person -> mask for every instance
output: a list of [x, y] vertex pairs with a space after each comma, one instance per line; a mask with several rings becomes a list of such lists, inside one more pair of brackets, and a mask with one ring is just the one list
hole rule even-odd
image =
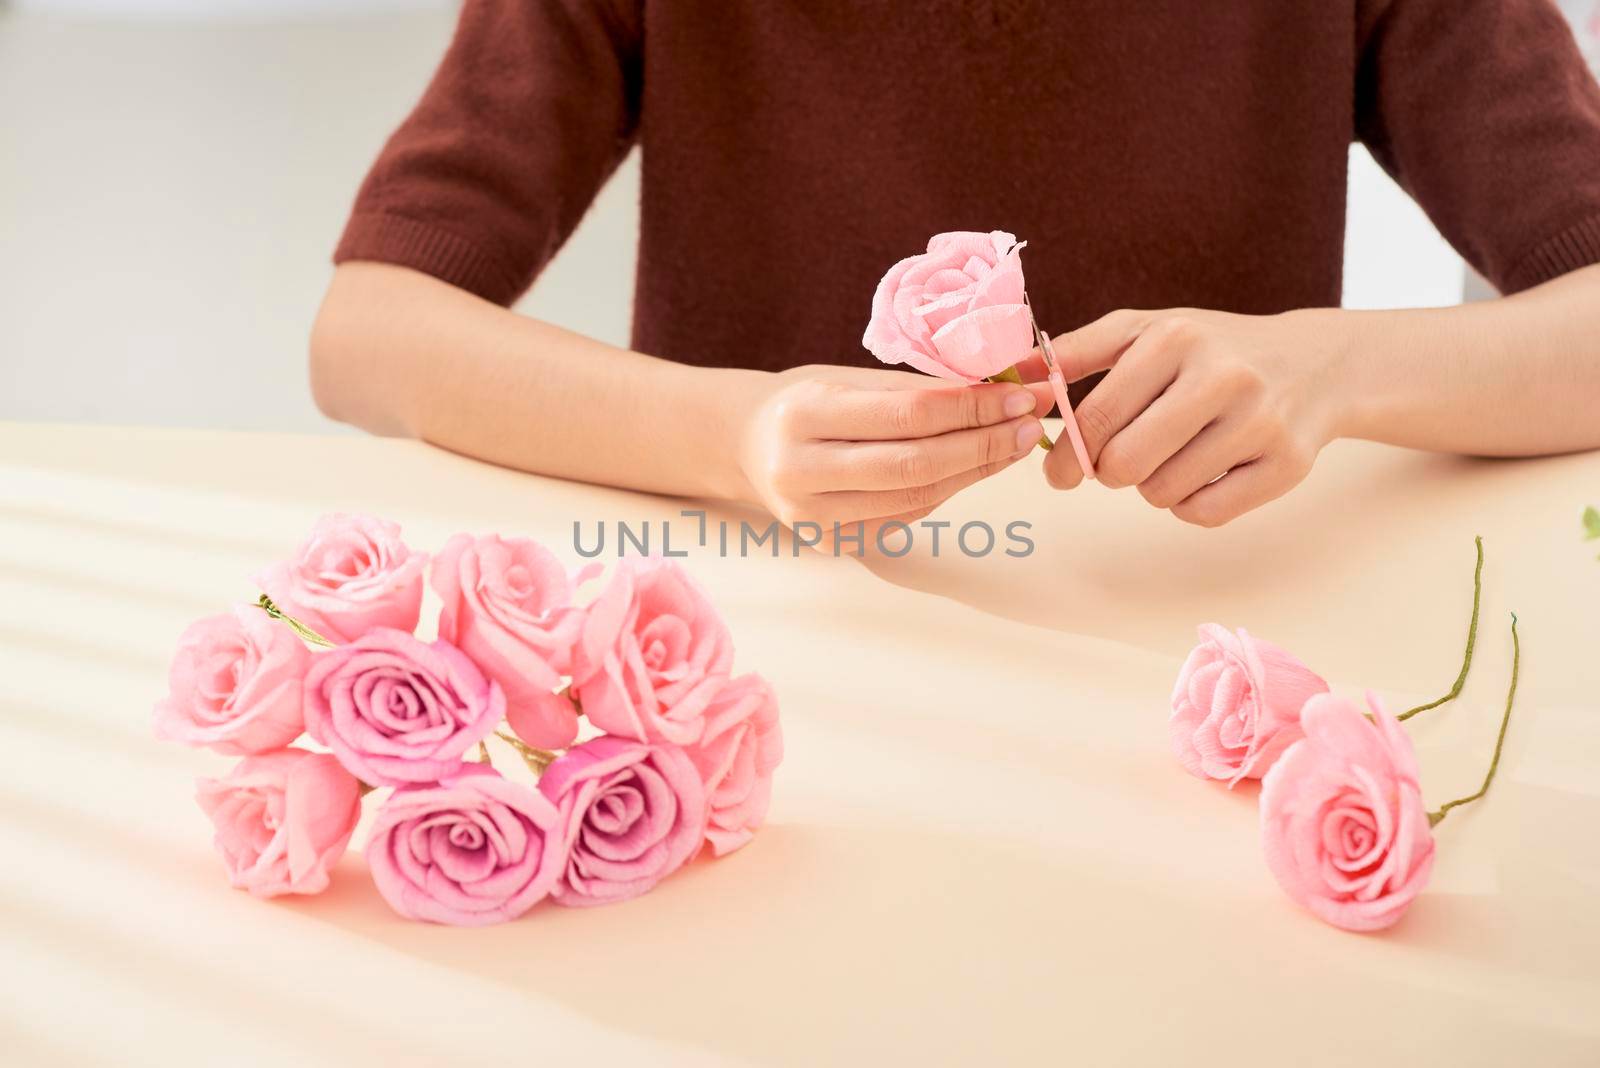
[[[1347, 436], [1461, 454], [1521, 456], [1600, 448], [1600, 93], [1552, 0], [1261, 0], [1159, 7], [1050, 0], [956, 0], [911, 4], [849, 0], [741, 0], [715, 5], [633, 0], [466, 0], [453, 42], [419, 104], [388, 141], [357, 195], [311, 340], [312, 390], [326, 414], [379, 433], [419, 436], [450, 449], [533, 472], [662, 493], [754, 502], [788, 523], [914, 522], [966, 487], [1031, 453], [1050, 403], [1035, 356], [1026, 385], [957, 386], [875, 365], [859, 341], [879, 275], [938, 231], [1006, 229], [1026, 239], [1029, 292], [1041, 323], [1074, 327], [1054, 341], [1100, 481], [1200, 525], [1220, 525], [1291, 490], [1329, 441]], [[1339, 310], [1348, 148], [1362, 142], [1502, 297], [1453, 309]], [[635, 145], [641, 150], [641, 220], [631, 349], [621, 349], [507, 311], [573, 230], [601, 185]], [[1083, 479], [1070, 449], [1056, 448], [1042, 462], [1050, 485], [1069, 490]]]

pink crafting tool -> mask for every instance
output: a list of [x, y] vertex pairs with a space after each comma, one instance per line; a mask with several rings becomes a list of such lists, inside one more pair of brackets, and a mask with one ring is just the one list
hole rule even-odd
[[1091, 479], [1095, 477], [1093, 465], [1089, 457], [1071, 405], [1067, 387], [1048, 336], [1042, 332], [1032, 314], [1031, 305], [1025, 292], [1023, 301], [1029, 308], [1030, 320], [1037, 343], [1048, 371], [1048, 379], [1058, 406], [1071, 447], [1085, 477]]

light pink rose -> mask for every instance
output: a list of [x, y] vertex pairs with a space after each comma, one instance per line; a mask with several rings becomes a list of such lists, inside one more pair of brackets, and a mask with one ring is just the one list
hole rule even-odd
[[1412, 744], [1398, 722], [1369, 695], [1374, 718], [1370, 721], [1348, 700], [1324, 693], [1310, 698], [1300, 717], [1306, 735], [1284, 753], [1265, 776], [1260, 802], [1263, 847], [1269, 868], [1288, 895], [1328, 923], [1348, 930], [1367, 931], [1388, 927], [1397, 921], [1428, 880], [1434, 859], [1434, 840], [1420, 791], [1418, 770]]
[[400, 527], [392, 522], [368, 516], [335, 514], [321, 517], [293, 557], [257, 576], [255, 580], [281, 610], [333, 642], [351, 641], [379, 626], [412, 631], [419, 620], [426, 556], [411, 551], [400, 538]]
[[1260, 778], [1289, 745], [1301, 737], [1300, 710], [1310, 696], [1328, 691], [1327, 683], [1291, 654], [1269, 642], [1251, 637], [1242, 629], [1235, 634], [1214, 623], [1199, 627], [1200, 642], [1181, 667], [1172, 697], [1171, 740], [1179, 760], [1192, 775], [1235, 783], [1244, 778]]
[[1030, 313], [1023, 301], [1024, 279], [1019, 253], [1022, 247], [1011, 233], [945, 232], [930, 239], [925, 253], [896, 262], [880, 281], [874, 296], [871, 316], [862, 344], [886, 364], [905, 364], [929, 374], [971, 384], [1020, 363], [1035, 345]]
[[554, 693], [571, 667], [572, 649], [583, 627], [583, 612], [572, 604], [572, 582], [556, 557], [532, 539], [457, 535], [435, 556], [430, 569], [430, 582], [444, 602], [438, 629], [439, 637], [460, 647], [506, 692], [508, 721], [516, 734], [531, 746], [550, 749], [568, 746], [578, 734], [577, 713], [570, 701]]
[[329, 747], [347, 769], [368, 784], [397, 786], [413, 783], [433, 783], [458, 772], [466, 750], [492, 733], [504, 714], [505, 698], [498, 684], [487, 678], [463, 652], [444, 641], [427, 643], [404, 631], [378, 628], [351, 643], [314, 654], [305, 681], [305, 726], [313, 739]]
[[562, 868], [564, 846], [554, 805], [537, 790], [507, 781], [490, 768], [471, 763], [436, 785], [406, 787], [394, 791], [378, 811], [364, 852], [378, 891], [396, 912], [407, 918], [461, 926], [483, 926], [517, 918], [547, 895]]
[[169, 668], [169, 694], [155, 706], [155, 731], [158, 737], [236, 755], [279, 749], [295, 739], [303, 732], [302, 683], [311, 656], [305, 645], [289, 628], [254, 607], [239, 606], [229, 612], [196, 621], [184, 631]]
[[724, 622], [704, 594], [675, 563], [659, 558], [627, 558], [617, 566], [607, 587], [588, 607], [579, 644], [575, 651], [572, 690], [587, 718], [603, 731], [639, 740], [691, 744], [701, 737], [707, 705], [729, 678], [733, 659], [732, 641]]
[[551, 892], [555, 901], [565, 905], [601, 905], [642, 895], [696, 854], [706, 829], [705, 795], [698, 771], [681, 748], [665, 744], [650, 745], [604, 734], [574, 748], [550, 765], [539, 780], [539, 790], [558, 807], [567, 852], [564, 870]]
[[687, 750], [706, 787], [708, 814], [706, 838], [716, 856], [723, 856], [747, 843], [763, 823], [770, 801], [772, 775], [783, 756], [783, 743], [776, 698], [769, 684], [759, 675], [751, 674], [732, 679], [718, 694], [705, 713], [705, 731], [701, 741]]
[[204, 778], [197, 780], [197, 801], [215, 827], [214, 845], [223, 857], [231, 884], [263, 898], [287, 893], [314, 894], [327, 888], [330, 870], [344, 852], [360, 816], [360, 785], [331, 755], [296, 749], [283, 749], [246, 757], [223, 779]]

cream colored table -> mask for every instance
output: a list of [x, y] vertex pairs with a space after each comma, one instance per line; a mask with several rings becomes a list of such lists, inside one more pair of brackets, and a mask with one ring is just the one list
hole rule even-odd
[[[0, 425], [0, 1059], [7, 1063], [890, 1063], [1600, 1065], [1600, 561], [1578, 535], [1582, 505], [1600, 501], [1600, 456], [1492, 464], [1341, 444], [1293, 497], [1217, 532], [1185, 527], [1124, 491], [1049, 492], [1031, 459], [947, 505], [938, 519], [1031, 522], [1036, 551], [1026, 559], [916, 550], [901, 559], [731, 558], [695, 548], [686, 562], [730, 617], [742, 667], [767, 673], [781, 695], [788, 746], [767, 831], [725, 863], [697, 864], [643, 899], [601, 911], [541, 908], [511, 926], [461, 931], [400, 922], [384, 908], [352, 852], [324, 897], [263, 904], [225, 886], [189, 783], [227, 760], [154, 742], [148, 719], [173, 641], [186, 621], [253, 594], [248, 575], [289, 550], [320, 511], [368, 510], [401, 519], [413, 545], [436, 546], [457, 529], [532, 533], [572, 560], [573, 522], [669, 520], [685, 503], [517, 475], [404, 441]], [[1167, 748], [1167, 692], [1197, 622], [1212, 619], [1281, 641], [1351, 694], [1372, 686], [1399, 705], [1440, 692], [1455, 675], [1469, 602], [1473, 533], [1485, 535], [1488, 555], [1480, 655], [1463, 700], [1413, 721], [1430, 802], [1473, 789], [1490, 749], [1509, 664], [1508, 611], [1522, 617], [1524, 683], [1500, 780], [1488, 799], [1443, 823], [1433, 886], [1391, 933], [1360, 937], [1321, 926], [1280, 894], [1259, 857], [1253, 789], [1218, 789], [1182, 774]], [[694, 521], [677, 519], [675, 546], [690, 542]]]

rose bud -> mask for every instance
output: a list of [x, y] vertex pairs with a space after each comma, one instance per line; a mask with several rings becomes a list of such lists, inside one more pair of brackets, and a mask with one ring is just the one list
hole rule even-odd
[[718, 694], [706, 711], [703, 739], [687, 750], [705, 785], [708, 811], [706, 838], [715, 856], [723, 856], [747, 843], [764, 822], [770, 799], [773, 772], [782, 760], [783, 743], [776, 698], [769, 684], [759, 675], [751, 674], [732, 679]]
[[430, 564], [430, 583], [444, 602], [438, 625], [438, 636], [464, 650], [506, 693], [508, 721], [519, 737], [529, 745], [546, 749], [567, 747], [577, 735], [577, 713], [569, 699], [554, 695], [571, 666], [572, 651], [583, 626], [583, 611], [572, 605], [572, 582], [556, 557], [530, 538], [476, 537], [460, 534], [452, 538]]
[[214, 845], [224, 859], [231, 885], [263, 898], [287, 893], [314, 894], [327, 888], [330, 871], [348, 845], [360, 815], [360, 785], [331, 755], [296, 749], [283, 749], [246, 757], [223, 779], [203, 778], [197, 781], [197, 802], [215, 826]]
[[544, 795], [528, 787], [505, 780], [491, 768], [471, 763], [437, 784], [396, 789], [378, 810], [365, 851], [374, 882], [387, 903], [403, 917], [461, 926], [482, 926], [515, 919], [545, 897], [561, 870], [563, 844], [555, 808]]
[[610, 583], [587, 609], [582, 635], [574, 654], [572, 691], [584, 713], [602, 731], [643, 741], [666, 741], [685, 746], [700, 739], [706, 707], [730, 677], [734, 649], [726, 626], [706, 596], [675, 563], [658, 558], [625, 558], [614, 571]]
[[485, 677], [468, 656], [445, 641], [427, 643], [404, 631], [379, 628], [350, 643], [314, 655], [304, 683], [306, 727], [313, 740], [329, 747], [347, 769], [368, 784], [397, 786], [412, 783], [433, 783], [458, 771], [468, 749], [494, 731], [505, 711], [505, 696], [498, 685]]
[[1269, 642], [1251, 637], [1242, 629], [1235, 634], [1214, 623], [1199, 627], [1200, 642], [1181, 667], [1172, 696], [1170, 734], [1174, 750], [1184, 768], [1196, 776], [1227, 781], [1231, 785], [1245, 778], [1260, 778], [1284, 750], [1303, 735], [1299, 726], [1300, 710], [1310, 696], [1328, 691], [1327, 683], [1291, 654]]
[[989, 378], [1024, 360], [1035, 346], [1031, 314], [1024, 300], [1024, 278], [1020, 260], [1020, 245], [1011, 233], [947, 232], [930, 238], [926, 252], [897, 262], [882, 278], [874, 294], [871, 317], [862, 342], [883, 363], [908, 365], [927, 374], [969, 384]]
[[419, 620], [426, 555], [412, 552], [400, 538], [400, 526], [374, 517], [337, 514], [320, 517], [308, 538], [289, 561], [274, 566], [254, 579], [280, 610], [334, 643], [351, 641], [377, 626], [412, 631]]
[[276, 750], [295, 740], [303, 731], [302, 684], [311, 656], [307, 647], [291, 630], [255, 607], [239, 606], [229, 612], [195, 621], [182, 634], [169, 670], [169, 694], [155, 706], [155, 731], [158, 737], [236, 755]]
[[604, 734], [572, 749], [549, 766], [540, 779], [539, 788], [558, 808], [567, 851], [565, 866], [552, 891], [553, 900], [565, 905], [601, 905], [642, 895], [689, 860], [699, 849], [706, 826], [705, 792], [695, 766], [680, 748], [670, 745], [650, 745]]

